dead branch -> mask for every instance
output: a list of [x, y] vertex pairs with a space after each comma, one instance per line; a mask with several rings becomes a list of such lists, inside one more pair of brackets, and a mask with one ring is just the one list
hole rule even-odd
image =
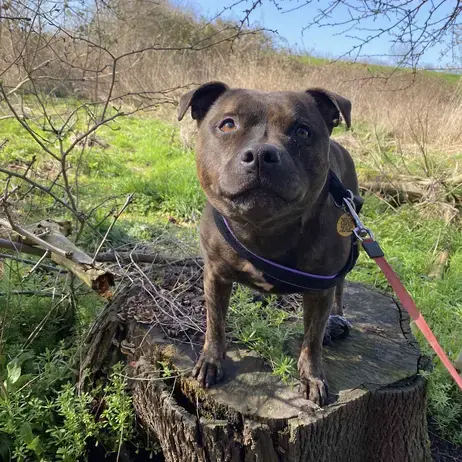
[[14, 251], [20, 253], [25, 253], [31, 255], [43, 256], [46, 251], [42, 250], [42, 249], [27, 245], [22, 242], [16, 242], [8, 239], [0, 238], [0, 248]]
[[93, 264], [93, 259], [80, 249], [65, 236], [61, 231], [59, 224], [46, 220], [35, 225], [35, 232], [44, 233], [42, 238], [45, 242], [53, 247], [63, 249], [65, 256], [51, 252], [51, 259], [57, 264], [69, 270], [94, 290], [107, 298], [111, 296], [110, 287], [114, 286], [114, 275], [98, 264]]
[[68, 253], [59, 248], [55, 247], [51, 244], [44, 240], [40, 237], [23, 228], [16, 224], [10, 219], [7, 221], [0, 218], [0, 226], [4, 227], [5, 229], [9, 229], [15, 232], [20, 236], [21, 236], [25, 243], [39, 246], [48, 251], [56, 254], [66, 258], [72, 255]]
[[[37, 261], [23, 258], [13, 255], [4, 253], [0, 253], [0, 259], [7, 259], [31, 265], [37, 265]], [[60, 272], [64, 274], [67, 272], [61, 268], [56, 266], [47, 265], [43, 263], [40, 263], [40, 268], [51, 271]], [[0, 248], [8, 248], [5, 244], [12, 244], [10, 249], [18, 251], [17, 249], [21, 245], [4, 239], [0, 239]], [[29, 247], [34, 251], [37, 250], [41, 252], [40, 250], [33, 247]], [[42, 257], [47, 254], [46, 252], [42, 252]], [[24, 252], [24, 250], [21, 251]]]
[[148, 263], [158, 265], [174, 265], [179, 266], [202, 267], [202, 259], [198, 257], [196, 258], [183, 258], [183, 259], [168, 257], [160, 253], [149, 253], [123, 252], [109, 251], [98, 254], [97, 262], [115, 262], [120, 261], [124, 263], [128, 263], [132, 262], [139, 263]]
[[20, 295], [29, 296], [48, 297], [53, 298], [62, 297], [66, 294], [61, 293], [49, 292], [40, 291], [28, 290], [16, 291], [18, 290], [12, 290], [14, 291], [6, 292], [0, 292], [0, 297], [15, 296], [22, 296]]
[[131, 202], [133, 198], [134, 194], [135, 193], [131, 193], [127, 198], [124, 204], [120, 210], [114, 217], [113, 221], [112, 222], [108, 228], [95, 253], [92, 262], [92, 264], [94, 264], [103, 245], [118, 219]]
[[[46, 220], [33, 226], [27, 231], [20, 227], [20, 235], [27, 235], [36, 246], [33, 246], [19, 242], [15, 242], [4, 239], [0, 239], [0, 247], [11, 249], [21, 252], [32, 253], [43, 257], [46, 252], [49, 252], [49, 258], [58, 265], [63, 267], [71, 272], [99, 294], [107, 298], [112, 295], [110, 289], [114, 284], [114, 275], [100, 264], [93, 263], [93, 259], [71, 242], [61, 231], [63, 228], [57, 223]], [[4, 220], [0, 220], [0, 224], [10, 224]], [[37, 239], [37, 233], [42, 237]], [[65, 233], [69, 231], [64, 230]]]
[[460, 186], [462, 177], [458, 176], [442, 180], [415, 177], [408, 175], [385, 175], [379, 174], [374, 178], [360, 179], [360, 188], [367, 191], [381, 194], [398, 198], [400, 202], [418, 202], [430, 198], [438, 198], [444, 202], [449, 195], [454, 198], [456, 204], [462, 203], [462, 192], [457, 189]]

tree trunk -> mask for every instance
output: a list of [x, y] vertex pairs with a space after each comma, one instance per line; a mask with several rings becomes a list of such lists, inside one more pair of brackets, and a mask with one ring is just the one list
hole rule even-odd
[[[393, 299], [357, 284], [348, 284], [345, 295], [346, 315], [354, 327], [350, 336], [324, 348], [325, 369], [330, 388], [330, 404], [322, 410], [300, 396], [296, 379], [287, 385], [278, 378], [258, 355], [239, 345], [229, 345], [224, 382], [205, 391], [188, 374], [199, 354], [202, 341], [187, 331], [172, 337], [170, 329], [162, 321], [158, 300], [132, 288], [129, 294], [120, 296], [107, 311], [110, 321], [100, 325], [106, 333], [95, 331], [94, 338], [104, 346], [116, 342], [127, 356], [132, 379], [134, 405], [138, 419], [148, 434], [158, 438], [167, 462], [312, 462], [423, 462], [431, 460], [426, 423], [426, 382], [416, 372], [422, 367], [419, 349], [410, 331], [408, 318]], [[87, 364], [97, 364], [98, 369], [105, 354], [101, 349], [93, 349], [94, 358], [87, 358]], [[301, 338], [287, 343], [287, 351], [297, 359]], [[123, 331], [114, 327], [115, 312], [124, 325]]]

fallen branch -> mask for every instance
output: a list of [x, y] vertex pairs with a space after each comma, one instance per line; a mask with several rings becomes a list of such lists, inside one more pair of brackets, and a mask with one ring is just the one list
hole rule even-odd
[[147, 263], [159, 265], [171, 265], [182, 266], [201, 267], [203, 263], [202, 258], [174, 258], [168, 257], [159, 253], [146, 253], [124, 252], [118, 252], [110, 250], [112, 251], [100, 253], [97, 259], [98, 262], [115, 262], [120, 261], [126, 263], [134, 262], [137, 263]]
[[[25, 253], [31, 255], [43, 256], [46, 251], [23, 243], [24, 242], [17, 242], [7, 239], [0, 238], [0, 248], [15, 251], [19, 253]], [[5, 255], [0, 255], [1, 257]], [[20, 260], [22, 259], [17, 259]]]
[[[53, 247], [61, 249], [65, 252], [66, 257], [61, 254], [51, 253], [51, 259], [57, 264], [64, 267], [70, 271], [94, 290], [100, 294], [108, 298], [112, 295], [109, 288], [114, 285], [114, 275], [100, 265], [93, 263], [93, 259], [74, 244], [63, 234], [62, 226], [55, 222], [48, 220], [44, 220], [34, 226], [36, 232], [44, 233], [41, 239]], [[69, 230], [64, 230], [65, 234]]]
[[72, 256], [67, 252], [62, 250], [52, 245], [45, 240], [40, 237], [21, 227], [13, 222], [10, 217], [8, 221], [0, 219], [0, 226], [4, 227], [5, 229], [9, 229], [19, 234], [22, 238], [26, 238], [29, 242], [28, 243], [33, 245], [37, 245], [48, 251], [62, 256], [63, 257], [67, 257]]
[[[17, 230], [21, 230], [19, 234], [28, 236], [35, 242], [38, 247], [27, 244], [0, 239], [0, 247], [21, 252], [33, 254], [42, 257], [48, 250], [50, 259], [56, 264], [65, 268], [74, 274], [81, 280], [94, 290], [104, 297], [108, 298], [112, 296], [110, 289], [114, 284], [114, 275], [100, 264], [91, 262], [94, 260], [71, 242], [64, 234], [70, 233], [68, 229], [56, 222], [45, 220], [25, 230], [21, 227], [15, 226]], [[0, 225], [8, 224], [8, 229], [12, 229], [8, 222], [4, 220], [0, 220]], [[49, 249], [58, 249], [58, 253], [53, 250]], [[37, 239], [39, 233], [41, 237]]]
[[365, 178], [359, 178], [360, 188], [367, 191], [381, 194], [387, 196], [391, 196], [395, 198], [400, 202], [419, 202], [430, 198], [439, 198], [446, 202], [448, 197], [452, 197], [457, 204], [462, 204], [462, 191], [457, 189], [462, 183], [462, 176], [456, 176], [442, 180], [415, 177], [406, 175], [378, 175], [373, 178], [369, 175]]

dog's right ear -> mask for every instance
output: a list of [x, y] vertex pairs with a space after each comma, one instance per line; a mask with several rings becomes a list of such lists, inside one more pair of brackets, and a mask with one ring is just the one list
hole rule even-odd
[[181, 121], [189, 107], [191, 107], [191, 117], [199, 122], [203, 119], [214, 102], [225, 92], [230, 88], [222, 82], [215, 81], [207, 83], [194, 90], [191, 91], [182, 96], [179, 103], [178, 114], [178, 120]]

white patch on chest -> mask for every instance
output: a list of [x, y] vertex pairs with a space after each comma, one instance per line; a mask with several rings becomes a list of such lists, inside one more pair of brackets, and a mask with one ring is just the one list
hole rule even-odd
[[249, 274], [251, 282], [258, 287], [266, 291], [270, 291], [274, 286], [265, 281], [261, 272], [256, 269], [251, 263], [245, 262], [242, 268], [242, 271]]

